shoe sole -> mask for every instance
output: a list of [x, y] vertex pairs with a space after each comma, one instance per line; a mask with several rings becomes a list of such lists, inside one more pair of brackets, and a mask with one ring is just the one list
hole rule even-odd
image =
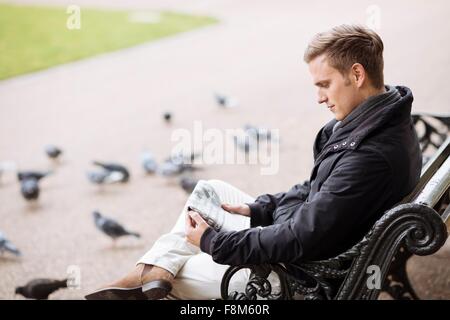
[[113, 287], [101, 289], [90, 294], [85, 296], [85, 300], [148, 300], [147, 296], [142, 292], [142, 287], [128, 288], [120, 288]]
[[146, 297], [147, 299], [152, 300], [156, 300], [165, 298], [170, 292], [172, 289], [172, 285], [170, 281], [164, 280], [160, 279], [162, 280], [157, 280], [151, 281], [147, 283], [142, 286], [142, 292]]

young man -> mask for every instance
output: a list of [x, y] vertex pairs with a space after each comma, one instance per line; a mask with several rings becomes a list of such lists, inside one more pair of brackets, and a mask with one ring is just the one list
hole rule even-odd
[[[318, 91], [318, 104], [325, 104], [336, 117], [318, 132], [314, 145], [314, 166], [308, 183], [295, 185], [287, 192], [261, 195], [256, 200], [224, 182], [216, 180], [203, 181], [216, 191], [230, 216], [240, 215], [241, 219], [236, 220], [234, 231], [218, 232], [211, 228], [199, 214], [184, 208], [176, 225], [170, 233], [162, 236], [138, 263], [136, 268], [126, 277], [89, 295], [87, 299], [116, 299], [141, 298], [160, 299], [170, 293], [179, 298], [196, 299], [219, 298], [221, 277], [229, 265], [272, 263], [281, 262], [288, 266], [303, 261], [322, 259], [341, 253], [359, 241], [384, 211], [391, 207], [412, 191], [419, 179], [421, 168], [421, 153], [410, 115], [413, 98], [410, 89], [400, 86], [385, 86], [383, 76], [383, 42], [376, 33], [362, 26], [342, 25], [315, 36], [306, 50], [304, 57]], [[242, 274], [235, 279], [236, 286], [246, 282], [246, 274]]]

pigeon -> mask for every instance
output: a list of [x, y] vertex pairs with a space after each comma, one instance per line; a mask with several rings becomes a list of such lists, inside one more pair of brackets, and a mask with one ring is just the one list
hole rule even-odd
[[157, 172], [159, 174], [167, 177], [174, 176], [181, 174], [187, 171], [197, 170], [198, 168], [194, 167], [192, 163], [199, 154], [197, 153], [192, 153], [187, 156], [182, 153], [177, 153], [168, 158], [158, 167]]
[[226, 96], [222, 94], [215, 93], [214, 95], [217, 103], [220, 107], [227, 108], [234, 108], [238, 106], [239, 104], [237, 100], [231, 97]]
[[110, 184], [119, 182], [123, 182], [124, 174], [122, 173], [123, 172], [102, 170], [103, 171], [91, 171], [87, 172], [87, 176], [90, 181], [95, 184]]
[[54, 145], [48, 145], [46, 146], [45, 147], [45, 151], [48, 157], [52, 159], [56, 159], [62, 154], [62, 150]]
[[11, 242], [6, 238], [2, 232], [0, 232], [0, 254], [4, 255], [3, 254], [4, 251], [9, 252], [17, 256], [21, 256], [21, 253], [17, 247]]
[[59, 280], [49, 279], [41, 278], [43, 279], [36, 279], [29, 281], [26, 285], [15, 288], [15, 293], [23, 296], [26, 298], [33, 299], [44, 300], [48, 299], [48, 296], [54, 292], [62, 288], [67, 288], [67, 279], [63, 280]]
[[249, 124], [246, 124], [244, 127], [244, 131], [249, 135], [253, 137], [257, 140], [259, 141], [263, 139], [268, 140], [269, 140], [272, 138], [270, 130], [264, 128], [260, 128]]
[[172, 116], [171, 112], [167, 112], [169, 111], [163, 113], [163, 119], [164, 119], [166, 123], [170, 123], [172, 119]]
[[95, 224], [97, 228], [110, 237], [115, 241], [119, 237], [130, 235], [140, 239], [140, 234], [133, 232], [128, 231], [121, 225], [116, 221], [110, 218], [104, 216], [97, 211], [94, 211], [93, 214]]
[[23, 197], [27, 200], [37, 200], [39, 196], [40, 192], [38, 181], [39, 180], [31, 179], [26, 179], [21, 182], [21, 192]]
[[115, 183], [118, 182], [124, 183], [129, 180], [130, 174], [128, 170], [123, 166], [119, 164], [113, 163], [102, 163], [94, 160], [94, 164], [101, 167], [103, 169], [100, 171], [91, 171], [87, 172], [87, 176], [90, 181], [95, 184]]
[[263, 140], [270, 142], [275, 141], [276, 136], [275, 138], [269, 129], [261, 128], [252, 125], [246, 124], [241, 132], [233, 137], [235, 144], [242, 150], [247, 153], [251, 150], [259, 147], [259, 143]]
[[166, 177], [178, 175], [182, 173], [185, 169], [184, 165], [175, 163], [169, 159], [164, 162], [158, 167], [157, 172], [159, 174]]
[[257, 140], [253, 137], [244, 132], [244, 133], [233, 137], [235, 144], [242, 150], [246, 153], [247, 153], [257, 145]]
[[129, 170], [124, 166], [116, 163], [105, 163], [97, 161], [94, 161], [93, 164], [99, 166], [108, 171], [113, 172], [118, 172], [122, 174], [123, 176], [120, 182], [126, 182], [129, 180], [130, 176]]
[[52, 173], [50, 172], [26, 171], [20, 171], [17, 175], [18, 179], [21, 184], [21, 192], [23, 197], [27, 200], [37, 200], [39, 196], [40, 192], [39, 185], [39, 181], [43, 178]]
[[198, 180], [191, 177], [185, 176], [186, 177], [181, 177], [179, 181], [181, 187], [189, 194], [193, 191], [198, 181]]
[[141, 158], [142, 167], [143, 167], [146, 173], [155, 173], [157, 170], [158, 166], [156, 161], [154, 157], [150, 152], [147, 151], [142, 153]]

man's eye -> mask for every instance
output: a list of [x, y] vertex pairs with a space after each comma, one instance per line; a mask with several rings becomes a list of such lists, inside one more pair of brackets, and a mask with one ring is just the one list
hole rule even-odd
[[319, 88], [328, 88], [329, 87], [329, 83], [318, 83], [317, 86]]

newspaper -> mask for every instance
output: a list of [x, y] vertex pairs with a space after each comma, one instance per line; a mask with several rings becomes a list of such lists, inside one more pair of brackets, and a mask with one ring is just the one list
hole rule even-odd
[[200, 180], [190, 196], [187, 202], [188, 209], [198, 212], [202, 217], [212, 228], [218, 232], [221, 231], [231, 231], [235, 230], [238, 220], [242, 219], [242, 216], [228, 212], [221, 207], [221, 202], [220, 198], [210, 184], [203, 180]]

